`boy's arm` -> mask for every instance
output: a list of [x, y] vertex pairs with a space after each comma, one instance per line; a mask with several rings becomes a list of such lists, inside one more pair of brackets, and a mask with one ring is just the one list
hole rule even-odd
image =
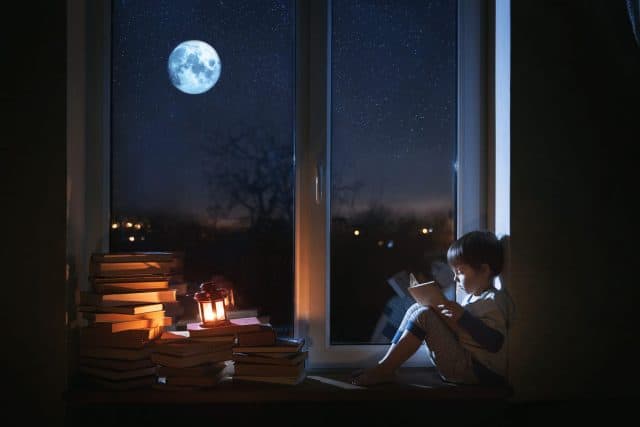
[[465, 329], [475, 341], [488, 351], [494, 353], [499, 351], [504, 341], [504, 336], [499, 331], [488, 326], [481, 320], [465, 310], [459, 319], [458, 322], [461, 328]]
[[450, 319], [460, 327], [469, 333], [474, 340], [489, 352], [496, 352], [500, 350], [504, 341], [504, 336], [499, 331], [488, 326], [481, 320], [467, 311], [455, 301], [448, 301], [443, 304], [438, 305], [441, 314]]

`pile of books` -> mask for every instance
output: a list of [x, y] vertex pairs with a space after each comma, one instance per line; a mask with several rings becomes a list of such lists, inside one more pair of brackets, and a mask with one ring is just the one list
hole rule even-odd
[[235, 341], [234, 334], [205, 337], [190, 337], [187, 331], [167, 332], [154, 344], [151, 355], [151, 361], [158, 366], [157, 373], [157, 381], [154, 385], [155, 389], [174, 391], [194, 390], [211, 387], [217, 384], [229, 373], [228, 364], [232, 356], [232, 347]]
[[163, 304], [176, 302], [176, 290], [169, 287], [169, 275], [176, 271], [176, 259], [174, 253], [164, 252], [119, 254], [95, 253], [91, 255], [90, 274], [91, 291], [80, 293], [79, 309], [84, 325], [80, 330], [80, 358], [79, 371], [90, 381], [111, 389], [127, 389], [154, 385], [156, 379], [156, 366], [151, 359], [152, 344], [172, 322], [172, 318], [166, 316]]
[[230, 320], [218, 326], [204, 327], [198, 322], [188, 323], [186, 331], [177, 331], [167, 332], [155, 343], [151, 356], [151, 360], [158, 365], [158, 380], [154, 388], [162, 390], [178, 391], [199, 389], [213, 387], [232, 374], [232, 349], [236, 344], [239, 336], [260, 331], [266, 327], [257, 317], [244, 317]]
[[303, 349], [305, 339], [299, 338], [291, 338], [277, 337], [272, 329], [270, 334], [266, 329], [258, 332], [238, 334], [237, 344], [233, 349], [234, 372], [233, 381], [251, 381], [295, 385], [300, 383], [306, 378], [305, 363], [309, 353]]

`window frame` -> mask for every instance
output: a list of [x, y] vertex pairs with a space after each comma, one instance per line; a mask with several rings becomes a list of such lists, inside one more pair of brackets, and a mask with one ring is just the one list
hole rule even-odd
[[[310, 345], [308, 365], [313, 368], [352, 367], [373, 364], [384, 355], [389, 345], [331, 345], [329, 334], [329, 271], [330, 193], [330, 172], [331, 86], [331, 0], [323, 0], [310, 3], [309, 40], [310, 72], [314, 73], [309, 95], [312, 112], [307, 131], [309, 155], [299, 159], [302, 169], [303, 185], [297, 189], [300, 200], [309, 203], [298, 208], [297, 229], [307, 234], [296, 234], [296, 322], [294, 326], [296, 333], [307, 338]], [[487, 227], [488, 181], [487, 167], [488, 137], [487, 114], [488, 72], [487, 63], [488, 1], [458, 0], [458, 85], [456, 191], [456, 236], [474, 229]], [[426, 348], [422, 347], [406, 362], [404, 366], [426, 366]], [[312, 199], [318, 192], [322, 203]]]
[[[331, 0], [297, 0], [295, 4], [296, 23], [295, 140], [296, 165], [295, 176], [294, 333], [307, 339], [310, 352], [308, 368], [352, 367], [375, 363], [387, 349], [387, 345], [329, 345], [329, 278], [330, 172], [330, 131], [331, 103], [330, 94]], [[67, 134], [68, 184], [67, 194], [68, 216], [68, 258], [77, 290], [89, 290], [88, 263], [90, 252], [108, 250], [110, 207], [110, 140], [111, 0], [68, 2], [69, 35], [68, 42], [68, 130]], [[505, 174], [508, 183], [508, 156], [498, 159], [497, 150], [508, 150], [508, 133], [500, 132], [501, 149], [496, 144], [495, 119], [508, 117], [508, 106], [495, 116], [491, 111], [509, 89], [501, 83], [500, 92], [493, 85], [494, 78], [490, 52], [493, 48], [491, 13], [509, 5], [509, 0], [458, 0], [458, 86], [456, 188], [456, 236], [477, 228], [496, 228], [495, 218], [508, 218], [508, 196], [495, 197], [499, 189], [503, 195]], [[407, 362], [406, 366], [425, 366], [426, 352], [423, 347]]]

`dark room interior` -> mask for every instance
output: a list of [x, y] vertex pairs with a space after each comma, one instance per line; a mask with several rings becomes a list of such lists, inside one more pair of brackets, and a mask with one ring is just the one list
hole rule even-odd
[[[634, 228], [632, 220], [637, 166], [632, 147], [640, 140], [640, 48], [637, 1], [613, 0], [511, 0], [510, 185], [510, 291], [518, 307], [518, 320], [510, 334], [509, 379], [514, 394], [499, 402], [499, 414], [487, 419], [502, 425], [536, 425], [552, 416], [567, 423], [579, 417], [612, 422], [632, 413], [638, 378], [634, 310], [636, 303]], [[67, 148], [68, 128], [67, 4], [76, 0], [37, 2], [13, 2], [4, 6], [3, 44], [2, 135], [0, 144], [3, 178], [3, 223], [9, 237], [2, 252], [5, 294], [2, 312], [5, 330], [2, 354], [8, 384], [1, 404], [16, 424], [27, 424], [30, 418], [48, 425], [80, 420], [72, 415], [68, 400], [70, 365], [67, 279]], [[261, 408], [260, 402], [215, 404], [210, 410], [236, 414], [255, 413], [254, 423], [270, 414], [281, 423], [284, 412], [296, 415], [287, 418], [300, 425], [342, 420], [393, 423], [393, 416], [409, 407], [437, 411], [441, 420], [474, 420], [464, 412], [482, 409], [482, 400], [466, 397], [441, 401], [412, 397], [405, 401], [378, 398], [356, 402], [335, 400], [297, 403], [284, 400]], [[171, 424], [189, 419], [188, 411], [210, 412], [206, 403], [170, 406]], [[149, 404], [137, 423], [155, 420], [153, 414], [168, 414]], [[431, 422], [425, 413], [413, 413], [395, 422]], [[114, 414], [136, 412], [126, 402], [112, 403]], [[635, 7], [635, 36], [628, 6]], [[371, 414], [371, 407], [381, 408], [383, 416]], [[78, 404], [74, 408], [85, 415], [90, 411]], [[132, 420], [122, 414], [122, 425]], [[100, 420], [86, 419], [87, 426]]]

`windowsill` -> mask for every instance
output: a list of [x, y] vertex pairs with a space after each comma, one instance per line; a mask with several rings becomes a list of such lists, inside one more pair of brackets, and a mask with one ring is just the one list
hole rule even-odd
[[309, 370], [305, 381], [297, 386], [260, 383], [224, 381], [214, 388], [188, 392], [174, 392], [149, 389], [118, 391], [91, 389], [70, 390], [64, 394], [68, 406], [136, 404], [185, 404], [224, 404], [298, 402], [376, 401], [425, 400], [507, 400], [513, 392], [506, 387], [468, 386], [455, 385], [443, 382], [438, 376], [433, 368], [403, 368], [394, 382], [357, 389], [350, 387], [348, 381], [351, 370]]

